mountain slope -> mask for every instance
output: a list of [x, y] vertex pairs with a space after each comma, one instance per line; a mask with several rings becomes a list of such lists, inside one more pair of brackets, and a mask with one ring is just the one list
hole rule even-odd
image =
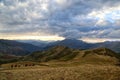
[[65, 39], [65, 40], [53, 42], [48, 44], [48, 46], [44, 48], [47, 49], [48, 49], [55, 46], [65, 46], [76, 49], [88, 49], [90, 47], [94, 46], [94, 44], [88, 43], [85, 42], [81, 40], [71, 39]]
[[0, 52], [6, 54], [20, 55], [24, 55], [29, 54], [29, 53], [34, 51], [39, 50], [39, 47], [29, 44], [25, 43], [18, 42], [13, 40], [0, 40]]
[[36, 52], [33, 53], [25, 57], [24, 60], [38, 61], [42, 62], [57, 61], [69, 61], [75, 63], [75, 62], [80, 63], [97, 63], [95, 64], [102, 63], [115, 64], [119, 64], [119, 60], [120, 58], [117, 53], [116, 53], [109, 49], [105, 48], [99, 48], [95, 49], [83, 50], [72, 49], [67, 47], [61, 46], [57, 46], [55, 47], [54, 47], [46, 51]]
[[119, 64], [120, 56], [118, 54], [111, 50], [106, 48], [95, 48], [97, 49], [92, 49], [80, 51], [77, 56], [72, 60], [75, 61], [80, 61], [82, 63], [90, 63], [103, 64], [101, 63], [105, 64], [107, 63], [108, 64]]
[[72, 59], [75, 55], [76, 56], [75, 52], [73, 51], [75, 50], [67, 47], [61, 46], [57, 46], [55, 47], [54, 47], [46, 51], [41, 51], [35, 52], [25, 57], [25, 60], [31, 60], [44, 62], [54, 60], [60, 60], [60, 61], [64, 60], [64, 61]]
[[12, 55], [8, 54], [6, 54], [0, 53], [0, 65], [3, 64], [12, 62], [16, 62], [19, 57], [17, 56]]
[[50, 43], [51, 43], [51, 41], [47, 41], [35, 40], [16, 40], [16, 41], [24, 43], [33, 44], [31, 45], [39, 46], [41, 49], [45, 47]]
[[120, 53], [120, 42], [119, 41], [109, 42], [95, 43], [87, 43], [83, 41], [74, 39], [65, 39], [65, 40], [53, 42], [48, 44], [48, 46], [43, 49], [48, 49], [55, 46], [62, 45], [60, 46], [65, 46], [76, 49], [91, 49], [95, 48], [104, 47], [108, 48], [118, 53]]
[[88, 43], [81, 40], [73, 39], [63, 39], [65, 40], [57, 41], [47, 41], [33, 40], [16, 40], [18, 41], [26, 43], [32, 44], [36, 46], [39, 46], [41, 50], [46, 50], [52, 47], [59, 46], [65, 46], [76, 49], [91, 49], [95, 48], [104, 47], [108, 48], [118, 53], [120, 53], [120, 41], [109, 41], [98, 43]]

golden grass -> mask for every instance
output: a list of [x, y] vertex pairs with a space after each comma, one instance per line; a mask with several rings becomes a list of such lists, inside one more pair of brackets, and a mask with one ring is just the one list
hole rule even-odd
[[103, 66], [97, 65], [80, 65], [82, 66], [66, 67], [58, 67], [54, 68], [50, 67], [36, 68], [23, 69], [7, 70], [0, 71], [0, 80], [120, 80], [120, 67], [110, 65], [106, 66], [102, 65]]

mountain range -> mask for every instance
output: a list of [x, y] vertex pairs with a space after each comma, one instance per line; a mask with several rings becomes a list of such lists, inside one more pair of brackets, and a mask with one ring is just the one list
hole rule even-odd
[[55, 62], [53, 61], [62, 62], [67, 62], [65, 61], [72, 62], [74, 64], [80, 64], [85, 63], [89, 64], [93, 63], [98, 64], [119, 64], [120, 60], [120, 54], [118, 54], [120, 51], [120, 42], [118, 41], [114, 42], [110, 42], [96, 43], [87, 43], [83, 41], [79, 40], [71, 39], [64, 39], [66, 40], [51, 42], [47, 42], [25, 41], [26, 42], [22, 41], [23, 42], [12, 40], [0, 40], [0, 64], [5, 63], [20, 61], [27, 61], [44, 62]]
[[[42, 50], [46, 50], [50, 48], [56, 46], [60, 46], [58, 45], [63, 46], [65, 46], [76, 49], [90, 49], [104, 47], [108, 48], [118, 53], [120, 53], [120, 41], [109, 41], [98, 43], [88, 43], [81, 40], [71, 39], [66, 39], [64, 40], [52, 42], [48, 42], [38, 41], [40, 42], [36, 41], [33, 41], [30, 43], [30, 40], [29, 43], [40, 47], [42, 47]], [[26, 43], [28, 43], [27, 40]], [[37, 45], [36, 44], [37, 42]]]
[[112, 42], [109, 41], [101, 43], [88, 43], [80, 40], [72, 39], [67, 39], [60, 41], [49, 41], [51, 42], [45, 41], [41, 41], [31, 40], [33, 41], [29, 40], [24, 40], [20, 41], [19, 39], [19, 41], [11, 40], [5, 40], [1, 39], [0, 42], [0, 53], [4, 54], [8, 54], [20, 56], [26, 55], [31, 53], [35, 51], [40, 51], [47, 50], [52, 47], [59, 46], [65, 46], [70, 48], [83, 50], [87, 49], [91, 49], [96, 48], [105, 47], [114, 51], [118, 53], [120, 53], [120, 41], [116, 41]]

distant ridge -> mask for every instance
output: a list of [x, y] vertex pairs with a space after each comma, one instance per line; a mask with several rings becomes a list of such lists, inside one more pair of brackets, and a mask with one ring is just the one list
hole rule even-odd
[[37, 41], [37, 42], [33, 40], [32, 41], [28, 40], [28, 43], [26, 40], [25, 42], [23, 41], [21, 42], [13, 40], [8, 40], [0, 39], [0, 53], [8, 54], [12, 55], [10, 54], [14, 55], [18, 55], [18, 56], [30, 54], [32, 52], [37, 51], [41, 51], [45, 50], [43, 51], [47, 50], [52, 47], [59, 46], [65, 46], [75, 49], [79, 49], [83, 50], [88, 49], [92, 49], [101, 47], [105, 47], [111, 49], [111, 50], [116, 52], [119, 53], [120, 53], [120, 41], [111, 42], [109, 41], [101, 43], [87, 43], [83, 41], [74, 39], [66, 39], [61, 41], [49, 42], [39, 41], [41, 42]]
[[17, 55], [25, 55], [40, 49], [40, 48], [31, 44], [19, 42], [12, 40], [6, 40], [0, 39], [0, 53], [6, 54]]
[[53, 42], [48, 44], [45, 48], [46, 49], [48, 49], [52, 47], [60, 45], [61, 46], [65, 46], [76, 49], [92, 49], [101, 47], [105, 47], [110, 49], [118, 53], [120, 53], [120, 41], [112, 41], [114, 42], [108, 41], [100, 43], [87, 43], [81, 40], [71, 39], [65, 39], [65, 40]]

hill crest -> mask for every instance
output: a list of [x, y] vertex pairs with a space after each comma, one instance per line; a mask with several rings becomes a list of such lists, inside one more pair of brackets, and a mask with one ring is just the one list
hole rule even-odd
[[67, 61], [73, 62], [84, 63], [98, 63], [96, 62], [101, 63], [110, 63], [115, 64], [119, 63], [119, 59], [120, 59], [118, 55], [116, 55], [118, 54], [109, 49], [105, 48], [100, 48], [85, 50], [74, 49], [63, 46], [57, 46], [52, 48], [51, 48], [46, 51], [35, 52], [30, 55], [27, 56], [23, 59], [25, 60], [38, 61], [42, 62], [57, 61], [59, 62], [64, 61], [62, 62]]

